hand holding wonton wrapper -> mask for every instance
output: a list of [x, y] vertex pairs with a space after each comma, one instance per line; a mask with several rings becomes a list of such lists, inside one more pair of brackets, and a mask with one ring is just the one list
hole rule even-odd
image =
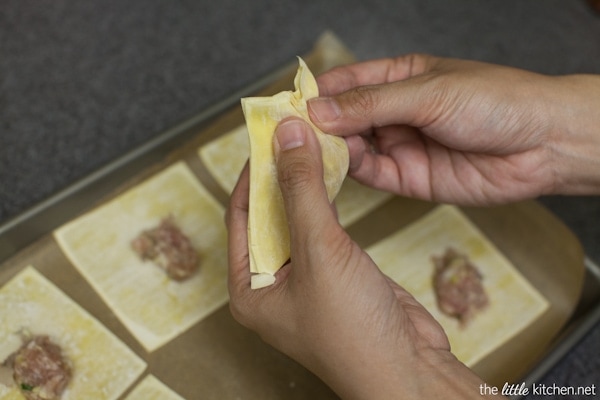
[[242, 105], [250, 139], [250, 190], [248, 228], [248, 242], [250, 258], [250, 269], [253, 274], [251, 281], [252, 288], [259, 288], [271, 285], [275, 282], [274, 273], [290, 258], [290, 239], [282, 197], [279, 187], [273, 149], [273, 137], [277, 124], [283, 119], [293, 116], [302, 118], [312, 126], [320, 143], [324, 167], [324, 180], [330, 202], [335, 198], [347, 174], [349, 159], [348, 151], [344, 139], [325, 134], [313, 125], [308, 117], [306, 100], [318, 96], [318, 88], [314, 77], [302, 59], [298, 59], [300, 63], [294, 82], [296, 90], [281, 92], [271, 97], [255, 97], [242, 99]]

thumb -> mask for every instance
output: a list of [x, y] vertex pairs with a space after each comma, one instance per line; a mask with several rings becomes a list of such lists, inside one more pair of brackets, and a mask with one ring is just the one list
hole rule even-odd
[[319, 239], [324, 228], [331, 226], [330, 222], [335, 222], [335, 215], [328, 199], [323, 177], [323, 166], [321, 149], [318, 139], [309, 124], [298, 118], [288, 118], [280, 123], [276, 129], [274, 137], [274, 145], [278, 174], [279, 183], [282, 194], [290, 231], [292, 258], [294, 258], [294, 251], [300, 251], [307, 246], [318, 245], [311, 238]]

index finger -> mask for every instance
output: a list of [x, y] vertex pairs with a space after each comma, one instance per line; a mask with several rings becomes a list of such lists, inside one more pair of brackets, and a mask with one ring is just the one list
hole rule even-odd
[[385, 58], [367, 61], [336, 67], [320, 75], [317, 80], [319, 88], [320, 96], [333, 96], [359, 86], [374, 85], [392, 82], [406, 79], [421, 74], [430, 70], [437, 59], [431, 56], [420, 54], [411, 54], [392, 58]]

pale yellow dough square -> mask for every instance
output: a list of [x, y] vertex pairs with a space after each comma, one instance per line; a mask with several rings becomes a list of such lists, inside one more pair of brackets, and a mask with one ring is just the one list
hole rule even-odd
[[[449, 338], [453, 352], [466, 366], [471, 366], [518, 333], [543, 313], [550, 305], [539, 293], [478, 229], [461, 211], [454, 207], [445, 205], [438, 207], [407, 227], [377, 243], [366, 250], [381, 270], [409, 292], [440, 322]], [[434, 272], [432, 256], [441, 256], [448, 247], [453, 247], [458, 251], [466, 254], [483, 275], [483, 284], [490, 301], [489, 307], [476, 315], [466, 327], [461, 328], [457, 320], [441, 313], [436, 303], [432, 280]]]
[[[227, 302], [228, 298], [226, 283], [227, 264], [226, 257], [226, 233], [224, 225], [224, 209], [197, 180], [184, 162], [178, 162], [100, 207], [58, 229], [55, 236], [62, 249], [76, 267], [95, 289], [122, 322], [148, 351], [152, 351], [174, 338]], [[199, 271], [185, 282], [171, 281], [162, 270], [151, 262], [143, 262], [131, 248], [130, 243], [141, 231], [157, 226], [167, 215], [172, 215], [180, 229], [187, 235], [199, 253], [200, 263]]]
[[347, 227], [373, 211], [393, 196], [391, 193], [373, 189], [359, 183], [355, 179], [347, 178], [344, 182], [334, 202], [337, 210], [339, 222], [343, 227]]
[[247, 129], [245, 125], [241, 125], [236, 128], [226, 133], [204, 145], [198, 149], [198, 155], [209, 172], [220, 186], [227, 194], [231, 194], [246, 163], [249, 157], [250, 148]]
[[148, 375], [129, 393], [125, 400], [184, 400], [184, 398], [179, 395], [163, 383], [153, 375]]
[[[199, 156], [210, 173], [227, 194], [231, 194], [236, 184], [240, 174], [249, 156], [249, 143], [246, 125], [242, 125], [201, 147], [198, 151]], [[352, 179], [348, 178], [344, 182], [335, 200], [339, 221], [342, 226], [347, 227], [372, 211], [393, 196], [389, 193], [372, 189], [360, 184]]]
[[[79, 400], [83, 399], [112, 400], [117, 399], [141, 374], [146, 369], [146, 364], [107, 329], [32, 267], [27, 267], [20, 273], [0, 289], [0, 363], [19, 348], [22, 342], [20, 332], [27, 331], [34, 335], [47, 335], [62, 348], [64, 353], [72, 362], [73, 374], [69, 385], [60, 400]], [[0, 400], [24, 399], [18, 389], [10, 389], [0, 384]]]

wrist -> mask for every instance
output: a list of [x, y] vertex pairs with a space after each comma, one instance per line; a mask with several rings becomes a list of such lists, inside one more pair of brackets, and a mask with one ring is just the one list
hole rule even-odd
[[[414, 394], [419, 396], [411, 398], [426, 398], [463, 399], [467, 400], [472, 399], [481, 399], [484, 382], [481, 378], [456, 358], [453, 354], [448, 351], [441, 351], [431, 350], [429, 356], [426, 352], [422, 353], [422, 368], [416, 372], [420, 378], [421, 385], [418, 392]], [[504, 399], [505, 397], [499, 394], [486, 394], [485, 398], [494, 399]]]
[[[377, 360], [352, 364], [359, 369], [354, 370], [346, 365], [323, 377], [328, 385], [344, 400], [369, 400], [373, 399], [384, 400], [395, 400], [429, 398], [433, 399], [442, 398], [451, 400], [455, 399], [465, 400], [482, 398], [481, 392], [484, 382], [473, 372], [448, 351], [427, 348], [418, 351], [411, 360], [406, 359], [411, 357], [404, 354], [395, 362], [388, 360], [384, 362]], [[485, 398], [504, 398], [504, 396], [487, 394]]]
[[553, 194], [576, 195], [585, 195], [600, 194], [600, 111], [600, 76], [588, 75], [570, 75], [562, 77], [557, 77], [555, 81], [557, 92], [554, 97], [557, 101], [551, 108], [549, 116], [556, 122], [552, 126], [553, 132], [550, 141], [553, 157], [552, 167], [554, 171], [555, 182]]

